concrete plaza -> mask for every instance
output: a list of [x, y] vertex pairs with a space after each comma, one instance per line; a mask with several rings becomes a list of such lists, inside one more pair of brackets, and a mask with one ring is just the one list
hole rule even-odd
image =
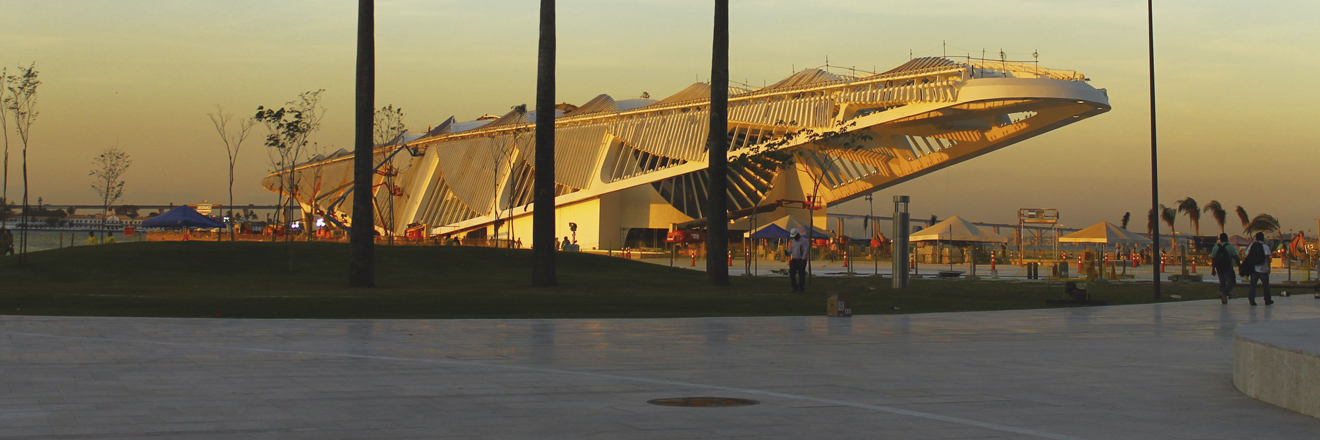
[[[274, 439], [403, 438], [547, 438], [551, 439], [822, 438], [894, 439], [1031, 438], [1064, 439], [1313, 439], [1320, 435], [1320, 421], [1248, 398], [1232, 386], [1232, 333], [1237, 326], [1258, 322], [1320, 317], [1320, 301], [1308, 295], [1277, 299], [1275, 306], [1248, 307], [1241, 298], [1225, 306], [1209, 301], [1119, 307], [888, 316], [590, 320], [298, 320], [159, 319], [0, 316], [0, 438], [270, 438]], [[663, 407], [647, 404], [650, 399], [687, 396], [738, 397], [759, 400], [760, 405], [722, 408]]]

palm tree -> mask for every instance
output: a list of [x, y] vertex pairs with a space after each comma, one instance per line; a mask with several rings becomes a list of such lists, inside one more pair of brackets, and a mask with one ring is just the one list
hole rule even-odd
[[1194, 236], [1199, 236], [1199, 223], [1201, 211], [1196, 201], [1190, 197], [1177, 201], [1177, 210], [1189, 217], [1194, 231]]
[[1174, 208], [1168, 207], [1161, 205], [1160, 216], [1165, 223], [1169, 225], [1171, 236], [1176, 237], [1175, 224], [1178, 211]]
[[1121, 219], [1121, 228], [1123, 229], [1127, 229], [1131, 217], [1130, 212], [1125, 212]]
[[1279, 221], [1270, 214], [1262, 213], [1255, 216], [1248, 224], [1245, 228], [1245, 232], [1249, 234], [1256, 232], [1275, 232], [1279, 234], [1280, 240], [1283, 239], [1281, 227]]
[[1245, 232], [1248, 228], [1251, 222], [1250, 218], [1244, 208], [1239, 205], [1236, 208], [1236, 213], [1242, 225]]
[[555, 265], [556, 222], [554, 201], [555, 195], [555, 166], [554, 162], [555, 146], [554, 138], [556, 39], [555, 0], [541, 0], [540, 11], [540, 31], [538, 49], [538, 66], [536, 100], [535, 168], [534, 183], [533, 243], [532, 284], [536, 286], [552, 286], [557, 284]]
[[356, 72], [354, 157], [354, 193], [352, 225], [350, 229], [351, 252], [349, 274], [349, 285], [356, 287], [372, 287], [374, 283], [374, 219], [372, 190], [373, 176], [373, 146], [375, 62], [374, 49], [374, 0], [359, 0]]
[[1157, 237], [1154, 236], [1154, 232], [1158, 224], [1159, 220], [1159, 215], [1156, 209], [1152, 208], [1148, 214], [1148, 237], [1153, 241], [1158, 241]]
[[727, 161], [728, 69], [729, 36], [728, 23], [728, 0], [715, 0], [715, 9], [710, 92], [710, 112], [708, 142], [708, 174], [710, 178], [708, 183], [707, 248], [706, 260], [708, 285], [729, 286], [728, 266], [724, 258], [728, 250], [727, 179]]
[[1227, 212], [1217, 200], [1213, 200], [1206, 204], [1202, 209], [1203, 212], [1210, 213], [1221, 228], [1221, 233], [1225, 232], [1224, 228]]

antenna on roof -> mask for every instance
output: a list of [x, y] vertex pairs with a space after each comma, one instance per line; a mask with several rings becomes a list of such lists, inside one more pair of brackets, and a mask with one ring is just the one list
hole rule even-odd
[[942, 44], [943, 54], [944, 57], [947, 57], [947, 42], [946, 40], [942, 40]]

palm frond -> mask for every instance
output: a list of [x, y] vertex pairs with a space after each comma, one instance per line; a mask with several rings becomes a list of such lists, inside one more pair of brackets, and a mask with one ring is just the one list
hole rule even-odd
[[1220, 202], [1213, 200], [1203, 207], [1201, 211], [1210, 213], [1221, 229], [1221, 233], [1225, 232], [1224, 227], [1227, 213]]
[[1178, 212], [1177, 209], [1161, 205], [1160, 216], [1165, 223], [1169, 225], [1171, 234], [1175, 233], [1175, 224]]
[[1262, 232], [1281, 232], [1280, 222], [1270, 214], [1262, 213], [1255, 216], [1249, 223], [1245, 229], [1247, 233]]
[[1185, 214], [1191, 222], [1194, 232], [1194, 234], [1199, 236], [1199, 223], [1201, 212], [1197, 203], [1192, 197], [1187, 197], [1177, 202], [1177, 210]]
[[1239, 205], [1236, 208], [1236, 213], [1242, 225], [1245, 232], [1248, 228], [1251, 222], [1251, 220], [1248, 215], [1245, 209]]

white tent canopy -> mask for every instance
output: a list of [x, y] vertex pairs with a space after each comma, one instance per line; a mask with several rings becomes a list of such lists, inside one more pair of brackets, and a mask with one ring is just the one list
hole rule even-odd
[[1150, 244], [1151, 240], [1145, 237], [1122, 228], [1109, 222], [1105, 221], [1086, 228], [1074, 233], [1060, 237], [1059, 242], [1064, 243], [1085, 243], [1108, 244]]
[[911, 234], [909, 238], [911, 242], [931, 241], [981, 243], [1007, 243], [1008, 239], [993, 232], [988, 228], [979, 227], [957, 216], [953, 216], [932, 226]]

